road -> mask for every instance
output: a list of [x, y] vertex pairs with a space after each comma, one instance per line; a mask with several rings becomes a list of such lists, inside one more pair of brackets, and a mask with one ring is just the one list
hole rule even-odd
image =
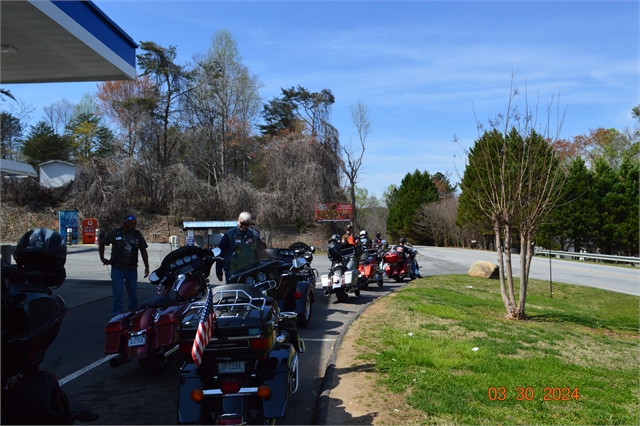
[[[146, 374], [135, 361], [116, 369], [110, 367], [104, 354], [104, 328], [110, 318], [111, 285], [107, 268], [99, 262], [97, 247], [78, 245], [69, 247], [66, 267], [67, 279], [61, 288], [54, 290], [66, 300], [69, 309], [59, 335], [47, 353], [42, 368], [56, 374], [75, 409], [96, 411], [100, 417], [94, 424], [176, 424], [178, 376], [181, 361], [179, 357], [174, 357], [170, 370], [162, 376], [153, 377]], [[300, 334], [305, 341], [307, 350], [300, 358], [300, 388], [291, 401], [289, 416], [277, 424], [313, 424], [315, 406], [327, 365], [339, 337], [361, 309], [374, 300], [404, 285], [386, 280], [382, 289], [374, 286], [357, 297], [351, 295], [347, 303], [338, 303], [334, 295], [324, 296], [319, 282], [310, 326], [301, 330]], [[552, 259], [552, 281], [597, 286], [616, 286], [617, 291], [639, 295], [639, 270], [635, 268], [623, 268], [583, 262], [571, 262]], [[478, 260], [495, 261], [496, 253], [474, 250], [418, 247], [422, 276], [446, 274], [465, 274], [472, 263]], [[148, 251], [152, 271], [170, 250], [169, 244], [151, 244]], [[549, 260], [535, 258], [531, 274], [532, 278], [549, 279]], [[139, 298], [143, 300], [155, 294], [155, 287], [142, 278], [139, 284]], [[329, 269], [329, 263], [325, 255], [317, 254], [312, 264], [323, 274]]]

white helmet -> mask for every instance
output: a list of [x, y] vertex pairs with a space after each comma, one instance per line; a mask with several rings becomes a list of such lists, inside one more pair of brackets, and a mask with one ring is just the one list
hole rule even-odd
[[361, 230], [360, 232], [360, 236], [363, 237], [367, 237], [368, 235], [367, 231], [365, 230]]

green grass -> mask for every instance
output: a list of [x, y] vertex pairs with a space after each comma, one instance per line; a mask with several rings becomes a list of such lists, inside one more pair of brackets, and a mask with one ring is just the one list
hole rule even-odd
[[592, 288], [554, 283], [554, 298], [549, 297], [548, 282], [532, 280], [529, 286], [526, 309], [529, 321], [506, 320], [498, 281], [475, 278], [464, 275], [449, 275], [416, 280], [392, 296], [376, 302], [385, 304], [385, 315], [364, 320], [373, 322], [363, 332], [357, 343], [363, 348], [362, 358], [375, 363], [379, 380], [389, 391], [404, 395], [411, 406], [425, 413], [429, 423], [466, 424], [623, 424], [638, 425], [640, 396], [639, 298]]

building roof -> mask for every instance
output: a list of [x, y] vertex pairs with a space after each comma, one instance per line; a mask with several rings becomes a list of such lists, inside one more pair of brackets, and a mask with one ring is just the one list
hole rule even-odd
[[33, 177], [37, 179], [38, 175], [35, 170], [32, 166], [28, 164], [10, 160], [0, 159], [0, 172], [2, 176], [27, 177]]
[[69, 82], [90, 81], [131, 80], [136, 79], [136, 43], [91, 1], [65, 0], [30, 0], [26, 1], [0, 1], [0, 39], [2, 46], [2, 57], [0, 63], [0, 83], [8, 84], [15, 83]]
[[75, 166], [76, 165], [70, 162], [59, 160], [51, 160], [41, 163], [38, 164], [39, 167], [45, 166], [51, 164], [62, 164], [71, 166]]

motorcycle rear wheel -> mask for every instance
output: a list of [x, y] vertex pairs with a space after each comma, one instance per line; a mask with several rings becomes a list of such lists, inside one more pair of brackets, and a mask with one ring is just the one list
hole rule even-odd
[[348, 295], [345, 289], [341, 287], [340, 289], [335, 290], [335, 293], [337, 298], [340, 303], [344, 303], [347, 301], [348, 297]]
[[161, 375], [167, 371], [168, 372], [173, 354], [165, 358], [163, 362], [157, 362], [153, 356], [151, 357], [139, 359], [138, 361], [141, 367], [144, 371], [150, 375], [155, 376]]

